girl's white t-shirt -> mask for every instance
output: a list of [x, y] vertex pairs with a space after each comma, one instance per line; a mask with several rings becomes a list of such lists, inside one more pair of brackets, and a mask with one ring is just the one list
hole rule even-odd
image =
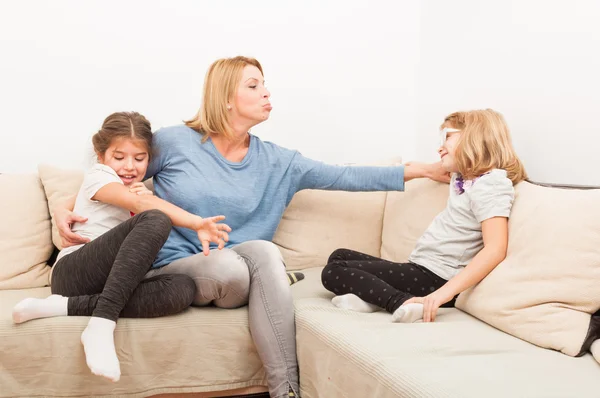
[[483, 247], [482, 222], [493, 217], [509, 217], [514, 199], [514, 187], [505, 170], [495, 169], [473, 181], [467, 180], [464, 186], [464, 192], [459, 193], [456, 185], [457, 174], [453, 174], [450, 186], [450, 193], [446, 208], [436, 217], [425, 232], [417, 242], [413, 251], [409, 257], [409, 261], [424, 267], [446, 280], [450, 279], [466, 266]]
[[[81, 186], [77, 196], [73, 212], [78, 215], [89, 218], [86, 223], [74, 223], [71, 229], [73, 232], [91, 240], [93, 240], [132, 217], [130, 211], [113, 205], [97, 201], [91, 199], [103, 186], [115, 182], [123, 185], [122, 181], [113, 169], [102, 164], [96, 164], [91, 169], [86, 172]], [[65, 248], [61, 250], [57, 258], [57, 261], [66, 255], [74, 252], [83, 246], [83, 244]]]

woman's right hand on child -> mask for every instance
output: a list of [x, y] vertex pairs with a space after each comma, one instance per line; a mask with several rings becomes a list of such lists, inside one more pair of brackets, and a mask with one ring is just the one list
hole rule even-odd
[[405, 163], [405, 166], [411, 166], [419, 169], [424, 176], [434, 181], [449, 184], [451, 179], [450, 173], [445, 170], [442, 166], [441, 162], [430, 163], [426, 163], [410, 161]]
[[231, 232], [231, 228], [226, 224], [219, 222], [224, 220], [226, 216], [218, 216], [203, 218], [199, 221], [196, 227], [197, 234], [202, 246], [202, 251], [206, 257], [210, 252], [210, 243], [216, 243], [219, 250], [222, 250], [229, 238], [228, 232]]
[[54, 218], [61, 240], [61, 244], [63, 248], [81, 244], [88, 243], [90, 240], [72, 232], [71, 229], [71, 225], [76, 222], [83, 223], [87, 222], [87, 218], [78, 215], [64, 208], [60, 208], [54, 211]]

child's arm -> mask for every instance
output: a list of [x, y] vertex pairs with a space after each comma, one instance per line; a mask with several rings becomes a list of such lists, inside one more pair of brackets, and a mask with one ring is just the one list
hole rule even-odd
[[[61, 244], [63, 248], [80, 244], [88, 243], [90, 240], [72, 232], [71, 227], [74, 222], [85, 223], [88, 219], [73, 213], [77, 195], [72, 195], [67, 198], [59, 204], [58, 204], [53, 213], [53, 216], [61, 238]], [[148, 190], [142, 182], [132, 184], [129, 189], [131, 193], [136, 193], [139, 195], [153, 195], [152, 191]]]
[[508, 219], [504, 217], [493, 217], [482, 222], [482, 231], [484, 247], [460, 273], [450, 280], [439, 290], [443, 290], [453, 297], [483, 280], [497, 265], [505, 259], [508, 245]]
[[505, 259], [508, 245], [508, 219], [505, 217], [492, 217], [482, 222], [482, 231], [484, 247], [464, 269], [440, 288], [429, 295], [425, 297], [417, 297], [407, 300], [406, 304], [413, 302], [418, 302], [423, 303], [424, 307], [423, 318], [424, 322], [434, 321], [436, 314], [438, 308], [449, 301], [457, 295], [481, 281], [501, 262]]
[[216, 224], [220, 221], [224, 220], [225, 216], [217, 216], [205, 218], [192, 214], [166, 201], [151, 195], [140, 195], [130, 192], [130, 189], [119, 183], [113, 182], [105, 185], [100, 188], [91, 199], [117, 206], [128, 210], [136, 214], [148, 210], [155, 209], [163, 211], [171, 220], [173, 225], [190, 229], [196, 231], [203, 247], [204, 254], [208, 256], [209, 250], [209, 242], [213, 242], [219, 244], [219, 249], [223, 248], [224, 244], [228, 239], [228, 233], [232, 230], [225, 224]]

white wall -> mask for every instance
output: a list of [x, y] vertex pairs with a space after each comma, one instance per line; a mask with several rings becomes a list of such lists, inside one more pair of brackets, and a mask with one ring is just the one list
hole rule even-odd
[[433, 159], [438, 141], [438, 127], [446, 115], [454, 111], [491, 107], [504, 114], [512, 130], [514, 143], [532, 179], [543, 182], [600, 185], [600, 168], [597, 161], [600, 141], [600, 2], [596, 0], [452, 0], [426, 0], [422, 2], [421, 19], [420, 61], [417, 90], [418, 94], [417, 141], [418, 157]]
[[146, 115], [156, 128], [179, 123], [195, 114], [200, 104], [203, 79], [209, 64], [217, 58], [241, 54], [258, 58], [263, 65], [274, 108], [270, 120], [252, 131], [265, 139], [301, 151], [307, 156], [331, 162], [362, 162], [401, 154], [411, 158], [415, 156], [416, 68], [418, 58], [419, 2], [351, 0], [339, 1], [142, 1], [14, 0], [0, 2], [0, 172], [35, 172], [37, 163], [48, 162], [65, 167], [85, 167], [92, 157], [90, 137], [99, 128], [104, 117], [114, 111], [136, 110]]
[[515, 145], [533, 179], [546, 182], [600, 185], [595, 151], [600, 147], [600, 23], [600, 2], [595, 0], [475, 0], [371, 1], [367, 0], [251, 1], [141, 1], [14, 0], [0, 2], [0, 172], [34, 171], [38, 163], [47, 162], [66, 167], [85, 167], [92, 158], [90, 138], [111, 111], [136, 110], [148, 116], [155, 128], [175, 124], [193, 115], [199, 107], [204, 74], [210, 63], [220, 57], [240, 54], [257, 57], [263, 64], [274, 107], [270, 120], [252, 131], [281, 145], [301, 150], [305, 155], [330, 162], [368, 162], [400, 154], [406, 159], [435, 160], [438, 126], [445, 115], [456, 110], [491, 107], [504, 113], [513, 131]]

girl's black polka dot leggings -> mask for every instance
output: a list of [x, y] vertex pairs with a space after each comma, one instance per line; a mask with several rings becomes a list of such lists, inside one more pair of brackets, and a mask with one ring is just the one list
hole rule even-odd
[[[396, 263], [347, 249], [338, 249], [332, 253], [325, 268], [322, 272], [322, 283], [326, 289], [338, 295], [355, 294], [365, 301], [383, 308], [392, 313], [407, 300], [415, 296], [421, 297], [429, 294], [448, 282], [422, 266], [412, 263]], [[453, 299], [441, 307], [453, 307], [455, 300]]]

